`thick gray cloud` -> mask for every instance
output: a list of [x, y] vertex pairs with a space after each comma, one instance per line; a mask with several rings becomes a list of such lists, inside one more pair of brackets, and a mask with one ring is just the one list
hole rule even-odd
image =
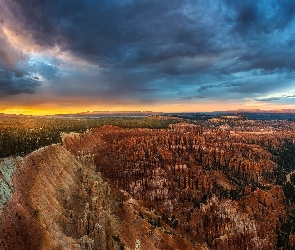
[[279, 1], [271, 1], [265, 0], [259, 1], [251, 0], [239, 1], [234, 1], [226, 0], [229, 10], [233, 13], [230, 21], [234, 23], [234, 27], [235, 31], [239, 33], [243, 37], [250, 36], [255, 39], [254, 37], [257, 36], [258, 41], [260, 39], [261, 35], [270, 34], [277, 30], [283, 30], [287, 28], [294, 19], [295, 9], [295, 5], [294, 1], [285, 0]]
[[[58, 48], [61, 53], [67, 53], [86, 62], [77, 72], [77, 67], [64, 69], [64, 64], [58, 60], [47, 63], [38, 62], [36, 66], [18, 66], [19, 62], [28, 60], [19, 55], [4, 42], [4, 49], [0, 47], [0, 94], [33, 93], [44, 79], [56, 85], [52, 90], [61, 92], [66, 95], [82, 94], [86, 96], [96, 95], [105, 99], [131, 99], [145, 102], [150, 101], [180, 99], [187, 100], [202, 98], [228, 99], [255, 98], [259, 95], [290, 86], [292, 84], [287, 76], [293, 76], [295, 68], [295, 2], [290, 0], [237, 1], [165, 0], [118, 1], [112, 0], [74, 0], [68, 1], [58, 0], [54, 1], [26, 0], [2, 0], [0, 4], [5, 12], [1, 22], [22, 37], [30, 37], [32, 43], [42, 50]], [[98, 64], [97, 72], [88, 69]], [[0, 39], [5, 39], [4, 33], [0, 33]], [[83, 78], [85, 83], [78, 86]], [[67, 86], [66, 81], [71, 82]]]
[[40, 79], [36, 76], [25, 75], [24, 73], [20, 72], [16, 72], [13, 70], [8, 70], [0, 69], [0, 96], [7, 95], [14, 95], [24, 93], [31, 93], [31, 94], [35, 92], [35, 88], [39, 85], [38, 81]]
[[215, 53], [221, 49], [213, 42], [216, 24], [208, 14], [215, 14], [203, 10], [212, 7], [214, 12], [215, 6], [209, 6], [203, 3], [199, 4], [187, 2], [171, 1], [104, 1], [100, 0], [94, 1], [77, 0], [69, 1], [40, 1], [36, 0], [28, 1], [13, 0], [6, 4], [14, 16], [14, 25], [21, 26], [20, 32], [29, 33], [37, 44], [47, 47], [58, 45], [62, 50], [74, 53], [95, 63], [105, 64], [109, 63], [116, 66], [131, 67], [140, 64], [151, 64], [176, 57], [190, 57], [206, 53]]
[[37, 76], [30, 74], [26, 68], [21, 64], [25, 62], [25, 55], [24, 55], [16, 49], [11, 46], [7, 41], [0, 26], [0, 45], [1, 43], [0, 52], [0, 96], [9, 95], [14, 95], [24, 93], [34, 93], [35, 89], [39, 84], [39, 80]]

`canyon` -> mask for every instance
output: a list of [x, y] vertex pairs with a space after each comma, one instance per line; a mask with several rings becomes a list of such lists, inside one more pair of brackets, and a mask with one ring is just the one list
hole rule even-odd
[[236, 119], [223, 118], [202, 122], [189, 123], [183, 122], [171, 125], [166, 129], [126, 129], [115, 126], [102, 126], [83, 133], [67, 133], [61, 135], [62, 142], [39, 149], [23, 157], [0, 158], [0, 249], [135, 249], [293, 249], [295, 245], [295, 229], [292, 222], [295, 215], [294, 202], [292, 195], [295, 189], [292, 177], [294, 173], [295, 127], [293, 122], [264, 122]]

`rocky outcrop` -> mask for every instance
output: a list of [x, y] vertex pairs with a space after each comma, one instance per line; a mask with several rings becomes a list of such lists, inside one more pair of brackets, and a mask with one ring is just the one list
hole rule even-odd
[[1, 214], [3, 205], [10, 201], [11, 194], [13, 190], [12, 178], [13, 172], [22, 164], [22, 160], [21, 156], [16, 158], [10, 158], [0, 159], [0, 216]]

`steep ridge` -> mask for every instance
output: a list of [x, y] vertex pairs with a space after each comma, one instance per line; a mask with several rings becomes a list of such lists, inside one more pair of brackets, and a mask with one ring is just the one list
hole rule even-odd
[[[60, 229], [58, 222], [62, 207], [58, 199], [58, 193], [63, 189], [70, 191], [74, 182], [74, 176], [73, 172], [79, 165], [75, 158], [71, 155], [60, 145], [53, 145], [34, 152], [24, 158], [23, 163], [16, 171], [13, 176], [13, 186], [14, 190], [9, 203], [4, 206], [1, 218], [1, 229], [0, 240], [2, 249], [45, 249], [50, 246], [53, 249], [62, 243], [66, 246], [71, 246], [74, 241], [67, 239]], [[59, 235], [59, 243], [53, 240]]]
[[[81, 249], [85, 250], [98, 249], [143, 249], [207, 249], [193, 244], [174, 231], [167, 224], [160, 228], [156, 228], [148, 221], [157, 220], [156, 215], [147, 210], [132, 199], [128, 193], [121, 191], [111, 183], [107, 183], [96, 170], [91, 155], [80, 152], [79, 156], [73, 154], [61, 145], [52, 145], [45, 148], [40, 149], [26, 156], [15, 165], [15, 170], [13, 174], [10, 197], [6, 196], [0, 219], [0, 249], [7, 250], [16, 249], [20, 250], [39, 249]], [[71, 134], [64, 137], [78, 138], [81, 136]], [[96, 141], [98, 147], [100, 142]]]

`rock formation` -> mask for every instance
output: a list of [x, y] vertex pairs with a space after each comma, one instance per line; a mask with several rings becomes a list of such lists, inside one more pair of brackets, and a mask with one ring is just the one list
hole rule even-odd
[[234, 131], [229, 131], [230, 125], [212, 125], [204, 126], [182, 123], [171, 126], [169, 130], [133, 129], [124, 129], [112, 126], [104, 126], [82, 134], [71, 133], [62, 135], [62, 143], [42, 148], [22, 158], [9, 158], [0, 160], [0, 249], [164, 249], [280, 249], [294, 249], [294, 229], [292, 225], [294, 214], [294, 206], [289, 194], [293, 187], [292, 175], [295, 168], [285, 163], [290, 162], [294, 148], [294, 128], [290, 128], [286, 134], [274, 129], [273, 133], [258, 133], [256, 125], [251, 124]]

